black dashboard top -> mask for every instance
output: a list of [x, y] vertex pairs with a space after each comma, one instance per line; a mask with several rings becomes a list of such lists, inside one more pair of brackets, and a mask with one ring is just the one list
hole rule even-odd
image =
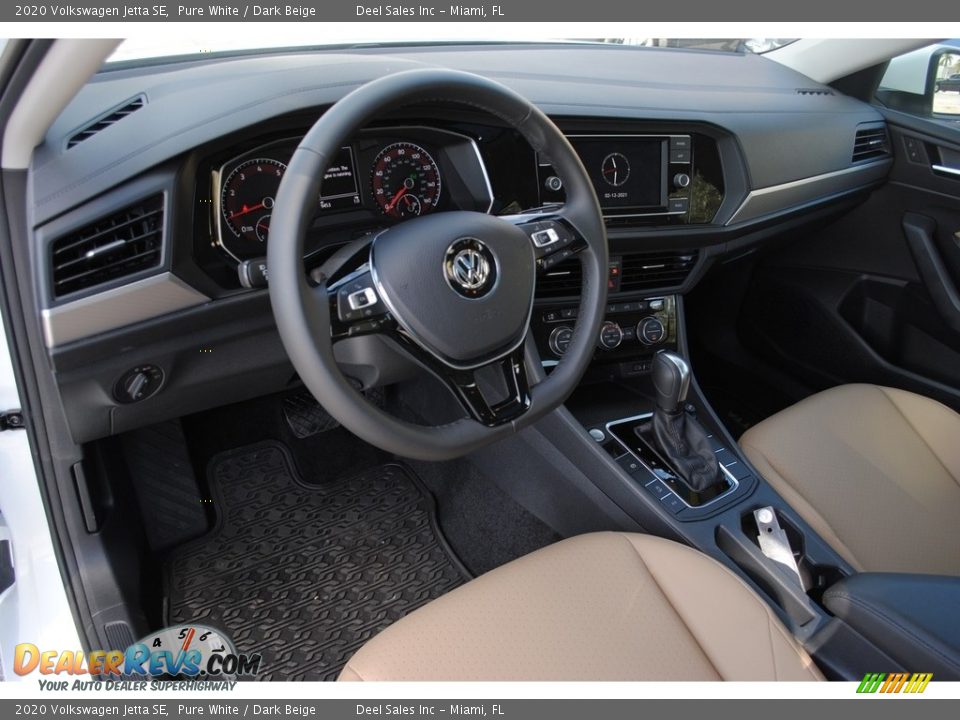
[[[45, 342], [57, 371], [72, 432], [81, 442], [289, 385], [292, 371], [277, 334], [266, 291], [238, 278], [238, 259], [257, 264], [264, 254], [274, 190], [295, 145], [322, 112], [356, 87], [389, 73], [432, 65], [470, 71], [498, 80], [531, 100], [555, 120], [587, 165], [606, 216], [610, 258], [611, 311], [636, 314], [651, 294], [664, 306], [694, 285], [717, 255], [769, 237], [836, 198], [856, 197], [885, 178], [890, 156], [859, 160], [852, 155], [859, 132], [885, 133], [877, 110], [762, 57], [729, 53], [587, 45], [492, 45], [488, 44], [282, 53], [107, 69], [93, 78], [55, 121], [35, 153], [29, 174], [37, 294]], [[343, 244], [414, 215], [444, 210], [476, 210], [505, 215], [564, 200], [550, 166], [516, 132], [476, 108], [452, 105], [439, 102], [403, 108], [376, 120], [349, 140], [321, 189], [317, 215], [307, 239], [307, 267]], [[536, 292], [539, 340], [547, 341], [580, 289], [579, 262], [570, 257], [539, 275]], [[132, 368], [153, 367], [161, 392], [140, 403], [117, 400], [117, 386]], [[674, 331], [665, 314], [663, 338]]]
[[[636, 48], [565, 45], [493, 46], [485, 45], [408, 49], [362, 49], [349, 52], [310, 52], [212, 60], [103, 71], [90, 82], [55, 122], [35, 156], [31, 174], [35, 225], [42, 223], [185, 152], [246, 128], [296, 113], [315, 114], [359, 85], [387, 73], [424, 66], [441, 66], [476, 72], [506, 83], [556, 118], [706, 123], [729, 132], [739, 144], [750, 189], [764, 188], [848, 168], [856, 125], [881, 119], [870, 106], [839, 94], [779, 64], [754, 55]], [[68, 139], [89, 122], [139, 96], [145, 100], [141, 108], [83, 142], [68, 148]]]

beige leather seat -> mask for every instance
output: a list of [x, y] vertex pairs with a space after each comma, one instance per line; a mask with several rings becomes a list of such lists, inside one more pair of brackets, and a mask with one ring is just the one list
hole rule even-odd
[[617, 533], [598, 533], [565, 540], [501, 567], [432, 602], [386, 629], [359, 650], [343, 670], [340, 680], [818, 680], [823, 676], [763, 601], [737, 576], [709, 557], [687, 547], [651, 536]]
[[862, 571], [884, 571], [960, 575], [960, 415], [936, 401], [901, 390], [861, 384], [840, 386], [814, 395], [758, 424], [743, 435], [739, 442], [748, 458], [769, 482], [851, 565]]

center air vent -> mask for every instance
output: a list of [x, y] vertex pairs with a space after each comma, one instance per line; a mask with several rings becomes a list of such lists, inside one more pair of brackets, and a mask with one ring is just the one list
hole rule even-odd
[[857, 129], [852, 157], [852, 162], [858, 162], [890, 156], [888, 136], [885, 125], [877, 125], [870, 127], [864, 127]]
[[[620, 292], [630, 292], [671, 289], [683, 284], [695, 266], [698, 256], [698, 250], [690, 251], [660, 251], [637, 253], [622, 256]], [[575, 296], [580, 294], [582, 278], [580, 260], [570, 259], [559, 264], [538, 278], [536, 294], [537, 298], [551, 298]]]
[[621, 279], [620, 292], [628, 292], [672, 288], [683, 284], [696, 264], [699, 251], [664, 251], [623, 255], [622, 260]]
[[548, 298], [580, 295], [581, 290], [582, 268], [579, 259], [573, 258], [559, 263], [552, 269], [546, 272], [537, 279], [536, 298]]
[[146, 102], [145, 97], [141, 95], [130, 100], [96, 119], [71, 135], [67, 140], [66, 149], [70, 149], [143, 107]]
[[53, 294], [57, 298], [128, 276], [160, 265], [162, 257], [163, 217], [163, 195], [156, 195], [55, 240], [51, 245]]

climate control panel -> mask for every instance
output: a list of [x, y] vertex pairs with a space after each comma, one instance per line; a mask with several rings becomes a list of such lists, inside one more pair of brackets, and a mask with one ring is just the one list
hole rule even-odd
[[[657, 350], [676, 347], [677, 307], [675, 296], [662, 296], [636, 300], [608, 303], [606, 316], [596, 339], [595, 363], [618, 364], [621, 374], [634, 375], [649, 372], [651, 357]], [[577, 307], [568, 305], [536, 307], [533, 326], [541, 356], [547, 366], [554, 364], [567, 352], [576, 326]]]

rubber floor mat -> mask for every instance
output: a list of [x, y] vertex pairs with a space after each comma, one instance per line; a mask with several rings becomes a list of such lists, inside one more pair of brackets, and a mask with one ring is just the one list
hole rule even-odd
[[468, 575], [438, 530], [433, 499], [408, 470], [398, 465], [383, 465], [346, 479], [312, 485], [300, 480], [285, 445], [269, 442], [230, 451], [212, 459], [208, 477], [218, 521], [210, 533], [173, 551], [165, 566], [167, 624], [198, 622], [226, 631], [241, 653], [261, 653], [260, 680], [334, 680], [350, 656], [372, 636], [409, 612], [463, 583]]

